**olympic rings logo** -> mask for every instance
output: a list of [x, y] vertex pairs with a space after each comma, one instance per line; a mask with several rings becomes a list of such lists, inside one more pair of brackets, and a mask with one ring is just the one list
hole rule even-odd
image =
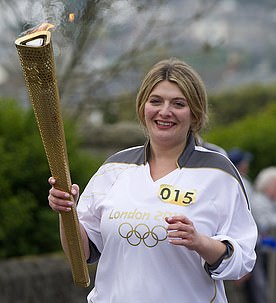
[[155, 226], [151, 229], [145, 224], [141, 223], [134, 227], [129, 223], [125, 222], [120, 225], [118, 229], [119, 234], [122, 238], [126, 239], [129, 244], [133, 246], [137, 246], [142, 243], [147, 247], [151, 248], [157, 246], [158, 242], [163, 241], [167, 239], [167, 231], [165, 227], [161, 225], [157, 225]]

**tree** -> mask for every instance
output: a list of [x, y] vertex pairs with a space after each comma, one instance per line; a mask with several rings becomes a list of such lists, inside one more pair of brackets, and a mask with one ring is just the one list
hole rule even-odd
[[[179, 42], [185, 31], [187, 32], [190, 24], [197, 21], [212, 10], [219, 0], [200, 0], [187, 11], [185, 16], [180, 20], [170, 19], [166, 5], [168, 1], [160, 0], [146, 2], [134, 0], [129, 1], [119, 0], [115, 1], [107, 0], [101, 1], [91, 0], [69, 1], [62, 0], [53, 2], [49, 0], [39, 1], [30, 0], [21, 1], [19, 6], [17, 0], [3, 0], [1, 4], [4, 23], [14, 38], [23, 30], [46, 20], [57, 25], [53, 37], [56, 59], [61, 100], [70, 113], [76, 118], [80, 118], [83, 112], [94, 107], [121, 94], [123, 85], [123, 95], [136, 90], [141, 74], [148, 65], [164, 56], [176, 54], [173, 49], [183, 52], [176, 47], [176, 41]], [[18, 73], [19, 66], [6, 62], [6, 68], [13, 74]], [[68, 21], [69, 13], [74, 13], [74, 20]], [[12, 53], [10, 58], [14, 58], [15, 53]], [[29, 17], [28, 24], [25, 16]]]
[[275, 139], [276, 119], [275, 120], [276, 112], [276, 102], [274, 101], [253, 114], [245, 116], [238, 121], [233, 122], [226, 125], [215, 128], [204, 136], [205, 139], [210, 142], [215, 143], [223, 147], [224, 149], [229, 150], [234, 147], [238, 147], [253, 154], [253, 159], [251, 163], [250, 174], [251, 178], [254, 179], [259, 171], [263, 168], [276, 165], [275, 158], [276, 160], [276, 143]]
[[268, 104], [276, 102], [276, 90], [275, 85], [264, 85], [253, 83], [253, 84], [245, 86], [239, 89], [234, 89], [230, 91], [225, 91], [218, 94], [214, 94], [209, 97], [210, 108], [212, 116], [212, 123], [216, 125], [226, 125], [235, 121], [243, 118], [248, 115], [255, 115], [258, 111], [262, 111]]

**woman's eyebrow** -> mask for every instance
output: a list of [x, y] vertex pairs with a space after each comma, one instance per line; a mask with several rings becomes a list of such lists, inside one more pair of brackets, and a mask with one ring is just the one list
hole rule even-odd
[[149, 97], [158, 97], [162, 98], [162, 96], [155, 94], [150, 94]]

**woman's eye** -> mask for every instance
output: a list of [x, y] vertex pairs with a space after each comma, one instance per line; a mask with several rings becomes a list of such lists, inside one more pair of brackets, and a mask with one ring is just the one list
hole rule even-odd
[[157, 105], [161, 103], [161, 100], [157, 99], [150, 99], [149, 102], [153, 105]]
[[174, 102], [175, 106], [180, 107], [185, 107], [186, 106], [186, 102], [181, 100], [177, 100]]

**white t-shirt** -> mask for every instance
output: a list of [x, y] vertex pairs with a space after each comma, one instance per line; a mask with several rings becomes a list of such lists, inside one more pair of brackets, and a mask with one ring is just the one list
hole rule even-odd
[[[226, 157], [199, 147], [195, 147], [191, 139], [189, 145], [179, 159], [178, 168], [156, 182], [152, 180], [146, 157], [146, 146], [129, 149], [114, 155], [104, 164], [92, 178], [81, 196], [78, 206], [78, 218], [85, 228], [89, 238], [96, 246], [101, 255], [98, 265], [94, 288], [88, 296], [88, 303], [144, 303], [191, 302], [195, 303], [214, 302], [227, 302], [222, 279], [238, 279], [253, 268], [255, 257], [254, 248], [257, 235], [255, 224], [250, 212], [243, 186], [235, 169]], [[197, 253], [182, 246], [175, 246], [169, 243], [167, 237], [165, 217], [183, 214], [193, 221], [198, 232], [219, 240], [228, 240], [234, 248], [234, 252], [230, 258], [223, 261], [217, 269], [209, 275], [204, 268], [204, 261]]]

